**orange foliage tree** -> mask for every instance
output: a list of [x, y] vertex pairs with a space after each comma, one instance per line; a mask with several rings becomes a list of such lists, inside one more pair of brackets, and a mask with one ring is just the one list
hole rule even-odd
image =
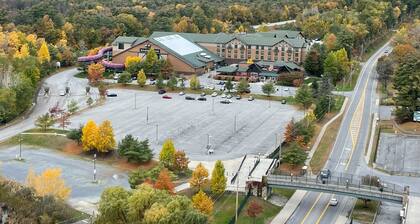
[[287, 124], [286, 129], [284, 133], [284, 138], [286, 143], [289, 143], [294, 141], [296, 137], [295, 134], [296, 136], [295, 129], [295, 123], [293, 119]]
[[198, 209], [201, 212], [207, 215], [211, 215], [213, 210], [213, 204], [214, 204], [211, 198], [206, 195], [201, 189], [197, 194], [192, 197], [192, 201], [194, 208]]
[[41, 196], [45, 196], [49, 195], [62, 200], [67, 199], [71, 192], [71, 189], [65, 185], [64, 181], [61, 177], [61, 168], [48, 168], [39, 175], [36, 175], [32, 169], [29, 170], [27, 175], [26, 182], [28, 186], [34, 188], [37, 195]]
[[105, 71], [105, 67], [102, 64], [98, 63], [93, 63], [88, 66], [88, 78], [91, 83], [96, 83], [100, 80], [103, 79], [103, 76], [102, 76]]
[[161, 170], [154, 186], [156, 189], [165, 190], [172, 194], [174, 193], [174, 184], [172, 183], [170, 175], [167, 169], [165, 168]]

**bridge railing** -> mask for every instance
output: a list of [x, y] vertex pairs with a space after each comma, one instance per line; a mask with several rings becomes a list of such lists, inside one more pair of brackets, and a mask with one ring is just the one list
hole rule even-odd
[[380, 182], [380, 187], [376, 186], [368, 185], [364, 184], [361, 177], [349, 174], [342, 174], [339, 176], [332, 176], [328, 179], [322, 180], [317, 176], [306, 175], [304, 176], [297, 176], [289, 175], [291, 176], [281, 175], [269, 175], [267, 179], [268, 184], [280, 184], [295, 185], [299, 184], [304, 185], [309, 187], [324, 188], [334, 188], [342, 190], [353, 191], [359, 191], [375, 193], [380, 195], [401, 196], [404, 194], [404, 187], [394, 184], [390, 183]]

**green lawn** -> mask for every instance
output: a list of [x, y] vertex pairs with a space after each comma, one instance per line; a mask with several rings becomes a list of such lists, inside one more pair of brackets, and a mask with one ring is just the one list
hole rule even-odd
[[[17, 135], [12, 137], [1, 143], [0, 144], [1, 145], [18, 145], [20, 137], [21, 137], [21, 143], [24, 145], [39, 146], [39, 147], [55, 149], [60, 150], [62, 150], [64, 146], [73, 141], [66, 137], [57, 135], [58, 136], [50, 135], [26, 135], [22, 134], [24, 135]], [[48, 133], [61, 133], [59, 134], [65, 133], [65, 131], [57, 129], [49, 129], [45, 132]], [[39, 132], [43, 132], [37, 129], [30, 129], [32, 130], [24, 131], [28, 133]]]
[[[255, 223], [268, 223], [281, 209], [281, 207], [276, 206], [266, 201], [256, 197], [251, 196], [248, 201], [239, 215], [238, 219], [238, 223], [243, 224], [253, 224], [254, 220], [248, 216], [246, 211], [249, 205], [252, 200], [256, 200], [263, 208], [263, 212], [256, 218]], [[212, 223], [228, 223], [235, 214], [235, 210], [236, 196], [235, 194], [228, 194], [226, 193], [215, 202], [213, 215], [212, 219]], [[239, 203], [244, 197], [244, 195], [239, 195]]]
[[286, 197], [284, 198], [290, 199], [295, 192], [297, 190], [292, 189], [288, 189], [284, 188], [285, 189], [279, 188], [274, 188], [272, 193], [277, 195], [279, 196]]
[[354, 69], [353, 74], [351, 77], [351, 80], [347, 80], [339, 82], [336, 85], [336, 91], [350, 91], [354, 90], [354, 88], [357, 82], [357, 80], [359, 76], [361, 69], [361, 65], [358, 64], [356, 68]]
[[352, 215], [352, 218], [359, 223], [365, 224], [369, 224], [373, 222], [375, 214], [376, 214], [380, 204], [379, 203], [378, 201], [369, 201], [366, 207], [364, 201], [360, 199], [358, 199], [354, 207]]

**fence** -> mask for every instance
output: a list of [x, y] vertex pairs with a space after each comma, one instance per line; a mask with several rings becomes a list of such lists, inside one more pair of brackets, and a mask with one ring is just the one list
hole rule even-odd
[[[237, 212], [239, 218], [239, 215], [244, 207], [248, 200], [251, 195], [251, 194], [248, 193], [239, 204]], [[236, 213], [229, 222], [229, 224], [234, 224], [236, 220]]]

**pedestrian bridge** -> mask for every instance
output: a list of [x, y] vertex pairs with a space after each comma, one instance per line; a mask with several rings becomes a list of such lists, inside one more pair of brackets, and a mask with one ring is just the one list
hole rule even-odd
[[[403, 204], [405, 195], [408, 195], [408, 187], [402, 187], [398, 185], [381, 182], [381, 184], [375, 183], [377, 186], [371, 186], [375, 184], [368, 180], [362, 181], [363, 179], [349, 174], [337, 176], [339, 177], [333, 176], [322, 182], [318, 176], [308, 176], [279, 175], [271, 174], [267, 176], [267, 186], [270, 188], [286, 188], [329, 193], [334, 194], [354, 197], [363, 199], [367, 199], [385, 201], [395, 203]], [[363, 184], [367, 182], [372, 184], [371, 185]], [[378, 185], [383, 187], [378, 187]]]

